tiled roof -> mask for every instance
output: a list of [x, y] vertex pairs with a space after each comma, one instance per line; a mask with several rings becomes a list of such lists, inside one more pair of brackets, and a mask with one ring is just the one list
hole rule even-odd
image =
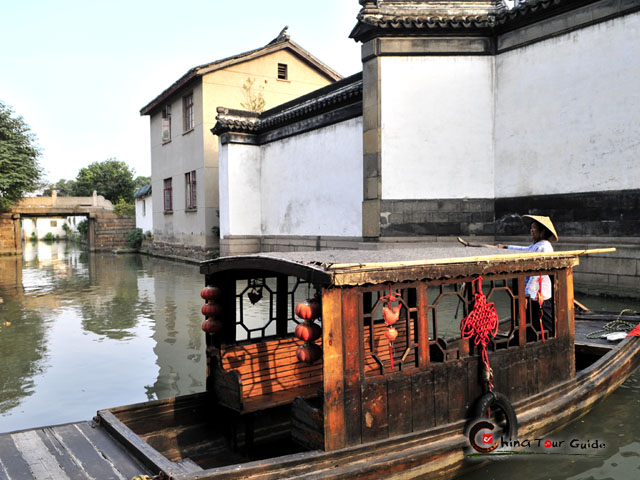
[[146, 195], [150, 194], [152, 190], [152, 188], [151, 184], [148, 184], [144, 186], [137, 189], [136, 190], [133, 195], [133, 198], [139, 198]]
[[286, 27], [280, 34], [280, 35], [266, 45], [262, 47], [192, 68], [153, 100], [140, 109], [140, 115], [148, 115], [158, 108], [180, 89], [187, 86], [191, 81], [204, 75], [227, 67], [263, 56], [284, 49], [288, 49], [301, 57], [328, 78], [335, 81], [340, 80], [342, 76], [291, 40], [285, 33]]
[[217, 135], [228, 132], [245, 133], [259, 133], [295, 122], [301, 119], [306, 118], [362, 100], [362, 71], [333, 84], [327, 86], [261, 113], [250, 112], [218, 107], [217, 123], [211, 131]]
[[358, 15], [358, 22], [349, 36], [358, 40], [364, 40], [373, 32], [398, 34], [402, 31], [422, 31], [426, 30], [453, 31], [464, 29], [485, 30], [508, 24], [513, 19], [525, 17], [537, 11], [554, 6], [563, 6], [573, 3], [586, 3], [575, 0], [524, 0], [516, 7], [509, 10], [503, 0], [374, 0], [360, 0], [362, 8]]

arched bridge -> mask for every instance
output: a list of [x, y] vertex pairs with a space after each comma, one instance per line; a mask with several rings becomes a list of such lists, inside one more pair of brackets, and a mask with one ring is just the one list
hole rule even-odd
[[114, 214], [113, 204], [95, 192], [92, 197], [58, 197], [54, 191], [51, 197], [34, 197], [24, 198], [9, 211], [0, 214], [0, 254], [18, 254], [22, 253], [21, 230], [21, 218], [50, 217], [85, 216], [89, 219], [88, 240], [90, 250], [118, 248], [124, 245], [124, 234], [135, 227], [135, 219], [121, 218]]

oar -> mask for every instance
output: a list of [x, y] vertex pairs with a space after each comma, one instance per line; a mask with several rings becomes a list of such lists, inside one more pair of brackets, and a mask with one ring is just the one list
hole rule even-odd
[[[462, 244], [469, 247], [473, 247], [496, 248], [501, 248], [495, 245], [483, 244], [469, 242], [466, 241], [460, 237], [457, 237], [457, 240]], [[590, 311], [588, 307], [585, 306], [576, 300], [574, 298], [574, 305], [578, 307], [580, 309], [584, 311]], [[456, 310], [456, 317], [457, 315], [457, 308]]]
[[473, 247], [494, 248], [501, 248], [495, 245], [485, 244], [484, 244], [469, 242], [468, 242], [460, 237], [456, 237], [458, 241], [465, 246], [469, 247]]

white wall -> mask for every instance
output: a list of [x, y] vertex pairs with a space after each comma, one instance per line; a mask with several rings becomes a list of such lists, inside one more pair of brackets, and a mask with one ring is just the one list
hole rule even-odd
[[496, 197], [503, 197], [640, 188], [640, 60], [640, 13], [635, 13], [499, 55], [496, 61], [497, 83], [496, 108]]
[[350, 120], [267, 144], [263, 148], [261, 188], [262, 192], [262, 220], [261, 231], [263, 235], [313, 235], [336, 236], [361, 236], [362, 226], [363, 175], [362, 170], [362, 117]]
[[220, 146], [219, 153], [220, 228], [220, 235], [222, 239], [232, 235], [260, 235], [261, 213], [261, 183], [260, 179], [261, 169], [261, 151], [259, 146], [239, 144], [226, 144]]
[[362, 170], [362, 119], [360, 117], [323, 128], [260, 146], [230, 144], [220, 145], [220, 226], [222, 239], [232, 235], [300, 235], [361, 236]]
[[382, 199], [493, 198], [494, 189], [493, 180], [494, 176], [493, 123], [494, 60], [492, 56], [469, 56], [464, 57], [426, 56], [422, 57], [381, 57], [382, 177]]
[[144, 233], [148, 231], [153, 232], [153, 216], [152, 195], [147, 195], [140, 198], [135, 198], [135, 205], [136, 227], [141, 228]]
[[[23, 239], [27, 240], [31, 238], [32, 233], [35, 233], [35, 237], [38, 239], [42, 239], [49, 233], [62, 239], [66, 238], [66, 234], [62, 226], [68, 222], [65, 218], [57, 217], [53, 217], [29, 218], [27, 217], [22, 219], [22, 225]], [[57, 224], [54, 226], [51, 224], [53, 223]]]

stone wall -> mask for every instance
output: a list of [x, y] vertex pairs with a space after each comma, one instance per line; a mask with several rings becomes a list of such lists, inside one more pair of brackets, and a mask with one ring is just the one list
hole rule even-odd
[[127, 248], [125, 237], [127, 233], [135, 228], [135, 218], [122, 218], [118, 217], [114, 214], [99, 215], [96, 220], [90, 219], [95, 222], [95, 250], [109, 250], [121, 248]]

